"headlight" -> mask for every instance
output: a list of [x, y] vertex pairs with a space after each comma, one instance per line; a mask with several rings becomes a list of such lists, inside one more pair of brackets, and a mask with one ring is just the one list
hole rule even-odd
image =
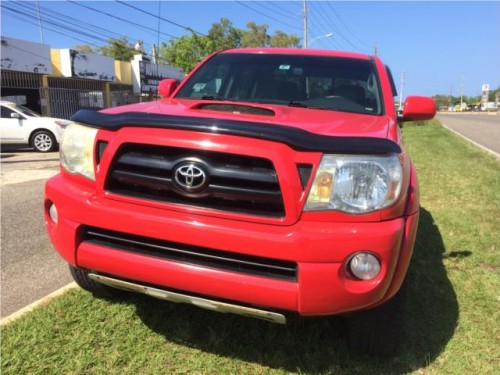
[[63, 168], [70, 173], [75, 174], [80, 174], [92, 180], [95, 180], [94, 165], [94, 147], [95, 139], [98, 129], [92, 128], [74, 123], [72, 123], [64, 131], [60, 145], [60, 161]]
[[71, 124], [71, 121], [65, 120], [55, 120], [54, 123], [63, 129], [64, 129], [69, 125]]
[[389, 206], [395, 202], [400, 194], [402, 179], [402, 168], [397, 155], [379, 156], [324, 155], [318, 169], [305, 206], [305, 211], [320, 210], [335, 210], [358, 214], [372, 212]]

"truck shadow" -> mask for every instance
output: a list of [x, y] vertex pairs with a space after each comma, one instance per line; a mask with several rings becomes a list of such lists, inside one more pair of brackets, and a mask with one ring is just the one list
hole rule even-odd
[[[402, 374], [424, 368], [433, 362], [442, 352], [453, 335], [458, 321], [458, 302], [452, 285], [448, 277], [443, 263], [444, 245], [438, 228], [429, 212], [422, 208], [420, 218], [419, 229], [411, 266], [408, 275], [409, 289], [405, 325], [399, 352], [391, 359], [374, 358], [354, 353], [347, 348], [343, 336], [342, 318], [325, 318], [305, 319], [292, 316], [286, 326], [279, 325], [237, 316], [214, 313], [191, 306], [174, 304], [155, 300], [142, 296], [133, 296], [132, 300], [142, 321], [152, 330], [162, 335], [167, 341], [198, 349], [208, 353], [293, 372], [309, 373], [362, 374]], [[459, 256], [468, 256], [467, 251]]]

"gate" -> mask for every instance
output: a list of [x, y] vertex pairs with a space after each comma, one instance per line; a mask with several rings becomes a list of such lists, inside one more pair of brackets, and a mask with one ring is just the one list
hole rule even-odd
[[[68, 119], [76, 112], [81, 109], [88, 109], [99, 110], [105, 108], [103, 91], [59, 88], [40, 88], [40, 93], [42, 105], [42, 114], [46, 116]], [[50, 115], [48, 112], [48, 108], [50, 108]]]

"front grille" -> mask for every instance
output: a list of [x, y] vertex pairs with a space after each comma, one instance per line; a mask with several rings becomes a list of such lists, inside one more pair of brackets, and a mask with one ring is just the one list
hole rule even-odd
[[202, 247], [188, 245], [118, 232], [92, 227], [83, 227], [82, 234], [82, 241], [91, 243], [96, 245], [177, 262], [188, 263], [205, 267], [263, 277], [288, 281], [297, 281], [297, 264], [293, 262], [216, 250]]
[[310, 179], [311, 174], [312, 172], [313, 166], [309, 164], [298, 164], [297, 167], [299, 174], [303, 191], [305, 191], [306, 188]]
[[[123, 144], [113, 160], [105, 182], [105, 189], [112, 193], [152, 200], [254, 215], [279, 218], [285, 216], [285, 211], [278, 179], [272, 162], [267, 159], [199, 150], [135, 144]], [[175, 180], [175, 172], [180, 165], [192, 162], [200, 166], [207, 174], [207, 183], [200, 191], [190, 190], [182, 190]]]

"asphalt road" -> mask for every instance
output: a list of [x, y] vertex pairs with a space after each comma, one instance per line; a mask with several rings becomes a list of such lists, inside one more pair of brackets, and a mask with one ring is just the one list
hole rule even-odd
[[45, 179], [58, 172], [58, 153], [41, 154], [18, 148], [2, 146], [1, 159], [1, 286], [0, 294], [1, 300], [1, 319], [58, 289], [72, 281], [65, 263], [53, 249], [45, 232], [43, 212], [43, 195]]
[[500, 157], [500, 115], [489, 115], [485, 113], [440, 113], [438, 116], [439, 120], [446, 126], [477, 144], [495, 153]]

